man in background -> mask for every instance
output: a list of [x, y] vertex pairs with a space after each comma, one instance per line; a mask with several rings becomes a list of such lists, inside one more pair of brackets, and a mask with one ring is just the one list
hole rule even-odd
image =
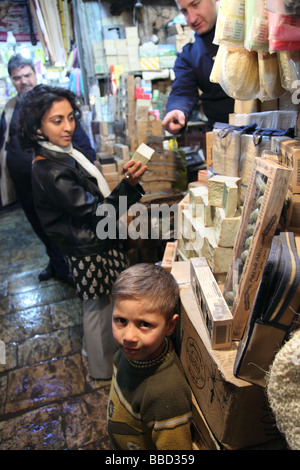
[[166, 108], [167, 113], [162, 123], [168, 132], [175, 134], [185, 127], [191, 116], [193, 109], [200, 99], [202, 103], [204, 113], [208, 120], [207, 126], [212, 129], [214, 122], [228, 122], [228, 115], [234, 111], [234, 100], [227, 96], [219, 84], [210, 82], [209, 78], [219, 46], [213, 43], [218, 10], [218, 0], [176, 0], [177, 5], [184, 16], [189, 27], [195, 32], [194, 41], [184, 46], [183, 50], [177, 57], [174, 67], [175, 78]]
[[[0, 154], [1, 170], [0, 175], [1, 195], [2, 205], [5, 206], [14, 202], [18, 201], [33, 229], [45, 246], [46, 252], [49, 257], [49, 264], [39, 275], [39, 280], [44, 281], [54, 277], [70, 285], [74, 284], [65, 260], [59, 249], [52, 243], [42, 229], [40, 222], [35, 210], [32, 191], [31, 180], [32, 153], [24, 151], [20, 146], [18, 139], [18, 129], [19, 99], [22, 94], [34, 88], [37, 84], [37, 79], [35, 69], [32, 61], [25, 58], [19, 53], [11, 58], [8, 64], [8, 72], [11, 80], [17, 91], [17, 96], [8, 101], [1, 116], [0, 129]], [[88, 137], [78, 122], [74, 135], [73, 140], [89, 157], [91, 161], [95, 161], [95, 152], [92, 148]]]

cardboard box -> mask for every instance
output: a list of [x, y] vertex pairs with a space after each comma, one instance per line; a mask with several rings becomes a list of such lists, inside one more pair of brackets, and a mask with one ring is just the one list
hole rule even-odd
[[191, 259], [191, 283], [197, 302], [199, 311], [202, 316], [203, 320], [208, 332], [212, 349], [225, 349], [231, 347], [232, 337], [232, 328], [233, 320], [232, 315], [224, 299], [219, 287], [205, 258], [200, 257]]
[[197, 309], [197, 303], [192, 288], [180, 289], [181, 307], [181, 321], [180, 325], [181, 341], [180, 359], [189, 383], [205, 419], [211, 431], [220, 444], [227, 449], [240, 449], [264, 443], [276, 439], [279, 435], [274, 419], [270, 413], [264, 388], [234, 377], [233, 369], [237, 348], [236, 342], [233, 342], [231, 349], [223, 350], [212, 350], [207, 331], [202, 318]]
[[193, 439], [197, 445], [197, 450], [222, 450], [220, 445], [211, 431], [199, 406], [196, 399], [192, 394], [192, 431]]
[[[229, 269], [223, 294], [226, 299], [236, 291], [232, 307], [233, 323], [233, 339], [241, 339], [250, 313], [252, 304], [256, 294], [269, 253], [273, 237], [277, 227], [287, 192], [292, 169], [284, 165], [262, 158], [255, 158], [253, 170], [252, 170], [241, 217], [241, 220], [233, 252], [231, 265]], [[242, 265], [240, 278], [236, 289], [233, 283], [235, 267], [238, 263]], [[252, 240], [249, 236], [249, 226], [253, 226]], [[246, 244], [251, 240], [250, 247]]]
[[139, 40], [138, 33], [138, 28], [135, 26], [131, 26], [133, 27], [126, 27], [125, 30], [125, 34], [127, 41], [127, 42], [131, 40]]
[[151, 70], [160, 70], [160, 63], [158, 55], [157, 57], [141, 57], [140, 60], [140, 70], [144, 71]]

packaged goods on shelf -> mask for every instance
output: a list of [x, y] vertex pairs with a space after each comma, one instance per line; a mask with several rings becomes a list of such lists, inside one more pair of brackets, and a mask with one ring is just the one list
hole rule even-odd
[[197, 258], [191, 258], [191, 283], [197, 302], [198, 308], [208, 332], [212, 349], [225, 349], [231, 347], [232, 337], [232, 315], [224, 299], [220, 289], [211, 271], [205, 258], [199, 257]]
[[233, 320], [233, 338], [238, 340], [242, 337], [251, 309], [269, 252], [274, 234], [278, 224], [287, 192], [292, 170], [286, 166], [263, 158], [255, 158], [254, 165], [252, 170], [241, 217], [241, 221], [234, 248], [232, 261], [227, 277], [224, 292], [225, 299], [233, 302], [232, 308]]

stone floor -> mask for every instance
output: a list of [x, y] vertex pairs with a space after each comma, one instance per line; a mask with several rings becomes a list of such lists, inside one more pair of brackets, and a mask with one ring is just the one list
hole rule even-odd
[[8, 209], [0, 209], [0, 252], [1, 256], [0, 277], [0, 340], [5, 346], [5, 364], [0, 366], [0, 450], [43, 450], [109, 449], [109, 441], [106, 429], [106, 409], [110, 382], [105, 381], [94, 381], [89, 377], [86, 358], [81, 355], [82, 339], [82, 322], [81, 307], [73, 289], [65, 284], [54, 279], [40, 283], [37, 275], [49, 263], [43, 246], [32, 230], [19, 206], [13, 206]]

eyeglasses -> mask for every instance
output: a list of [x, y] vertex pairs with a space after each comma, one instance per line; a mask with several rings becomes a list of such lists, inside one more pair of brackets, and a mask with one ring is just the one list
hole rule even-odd
[[21, 81], [23, 78], [28, 79], [29, 79], [34, 76], [33, 72], [31, 72], [26, 74], [20, 75], [11, 76], [11, 80], [16, 83]]

